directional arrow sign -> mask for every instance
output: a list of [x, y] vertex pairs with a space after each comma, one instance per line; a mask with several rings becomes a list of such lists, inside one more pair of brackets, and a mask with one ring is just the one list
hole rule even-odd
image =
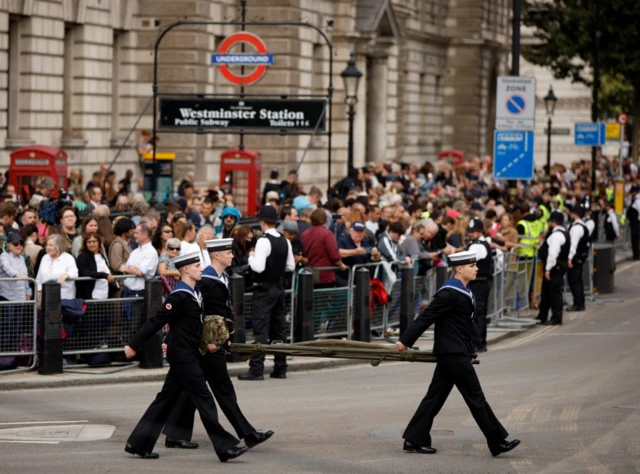
[[578, 146], [601, 146], [605, 144], [606, 139], [605, 124], [603, 123], [575, 123], [574, 144]]
[[494, 134], [494, 175], [495, 179], [512, 179], [531, 180], [534, 176], [534, 132], [530, 131], [504, 131], [496, 130]]

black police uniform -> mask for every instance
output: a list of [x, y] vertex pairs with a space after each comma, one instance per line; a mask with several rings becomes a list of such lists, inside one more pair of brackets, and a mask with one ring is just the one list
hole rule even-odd
[[470, 282], [468, 286], [475, 298], [475, 323], [473, 327], [472, 341], [476, 350], [486, 350], [487, 320], [488, 305], [491, 288], [493, 272], [493, 252], [488, 242], [482, 238], [467, 243], [465, 250], [470, 250], [473, 245], [482, 245], [486, 250], [486, 257], [476, 261], [478, 272], [476, 279]]
[[161, 310], [153, 317], [148, 320], [132, 339], [129, 345], [132, 349], [137, 350], [166, 324], [170, 324], [167, 357], [170, 367], [161, 392], [156, 397], [143, 416], [128, 439], [128, 443], [132, 446], [136, 453], [151, 453], [162, 429], [165, 424], [174, 405], [183, 391], [187, 392], [191, 401], [199, 412], [203, 424], [218, 456], [224, 456], [224, 452], [239, 445], [239, 440], [225, 430], [218, 421], [216, 406], [207, 385], [201, 365], [201, 356], [199, 349], [203, 324], [202, 298], [199, 290], [180, 282], [166, 300]]
[[419, 446], [431, 446], [430, 431], [435, 417], [442, 408], [454, 385], [458, 388], [473, 416], [486, 438], [490, 448], [503, 442], [509, 434], [495, 416], [486, 400], [471, 360], [475, 356], [471, 338], [473, 330], [473, 321], [475, 306], [473, 295], [459, 280], [452, 278], [436, 293], [427, 309], [421, 313], [400, 337], [400, 342], [410, 348], [422, 333], [435, 323], [435, 338], [433, 351], [437, 358], [436, 368], [429, 389], [403, 434], [405, 440]]
[[[206, 379], [222, 411], [236, 432], [239, 438], [244, 438], [256, 431], [245, 417], [238, 406], [237, 399], [233, 384], [228, 373], [225, 352], [225, 348], [220, 348], [216, 353], [208, 353], [199, 360]], [[228, 279], [225, 274], [219, 276], [213, 267], [208, 266], [203, 273], [203, 278], [196, 284], [203, 296], [204, 315], [219, 315], [233, 320], [233, 312], [230, 306], [230, 295], [228, 287]], [[187, 393], [183, 392], [171, 413], [163, 432], [166, 436], [175, 440], [188, 440], [192, 438], [195, 411], [195, 407]]]
[[553, 313], [550, 322], [557, 324], [562, 324], [563, 308], [563, 296], [562, 292], [563, 284], [563, 277], [568, 268], [568, 259], [570, 248], [570, 237], [567, 231], [560, 226], [556, 226], [552, 231], [548, 232], [547, 236], [539, 251], [539, 257], [544, 263], [545, 272], [548, 257], [549, 247], [549, 239], [553, 233], [560, 232], [564, 235], [565, 241], [561, 246], [557, 259], [556, 264], [550, 271], [550, 280], [547, 280], [545, 276], [542, 281], [541, 298], [537, 319], [544, 323], [547, 321], [549, 309]]
[[[254, 285], [252, 300], [252, 321], [254, 338], [256, 342], [264, 344], [277, 340], [285, 341], [287, 336], [286, 332], [285, 309], [285, 292], [283, 284], [290, 245], [285, 237], [277, 237], [266, 232], [262, 238], [269, 240], [271, 251], [266, 260], [264, 271], [260, 273], [251, 272]], [[263, 376], [264, 366], [265, 355], [251, 357], [249, 365], [251, 376]], [[286, 356], [277, 354], [274, 358], [274, 371], [272, 375], [285, 375], [287, 368]]]
[[638, 206], [637, 202], [640, 198], [640, 196], [636, 196], [632, 201], [626, 212], [627, 221], [629, 226], [633, 260], [640, 260], [640, 214], [638, 211]]
[[582, 228], [582, 236], [577, 244], [576, 252], [572, 260], [572, 267], [568, 271], [568, 282], [573, 298], [573, 309], [584, 309], [585, 305], [583, 270], [584, 263], [588, 258], [590, 241], [588, 229], [584, 223], [580, 221], [572, 223], [571, 228], [578, 226]]

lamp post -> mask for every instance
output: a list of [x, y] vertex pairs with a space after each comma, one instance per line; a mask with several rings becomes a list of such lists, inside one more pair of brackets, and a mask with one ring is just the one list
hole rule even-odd
[[349, 129], [348, 144], [348, 174], [353, 167], [353, 131], [355, 111], [355, 105], [357, 102], [357, 93], [360, 80], [363, 74], [356, 68], [355, 55], [353, 52], [347, 64], [347, 67], [341, 74], [344, 84], [345, 96], [345, 102], [348, 106]]
[[550, 176], [551, 172], [551, 141], [552, 123], [552, 119], [554, 112], [557, 100], [557, 98], [554, 93], [552, 86], [550, 84], [549, 90], [547, 94], [544, 98], [545, 106], [546, 111], [548, 120], [547, 131], [547, 172]]

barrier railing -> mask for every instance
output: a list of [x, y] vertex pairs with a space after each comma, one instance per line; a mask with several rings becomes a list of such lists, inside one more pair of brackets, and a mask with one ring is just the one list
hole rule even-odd
[[[324, 288], [314, 288], [313, 295], [314, 321], [314, 336], [317, 338], [336, 337], [348, 337], [351, 330], [351, 300], [352, 286], [347, 283], [346, 287]], [[308, 270], [318, 274], [323, 271], [339, 271], [340, 267], [307, 267]], [[352, 279], [352, 269], [348, 267], [346, 281], [351, 283]]]
[[[356, 271], [362, 268], [369, 270], [371, 279], [376, 278], [380, 279], [381, 275], [378, 273], [382, 271], [382, 263], [380, 262], [366, 264], [354, 265], [351, 270], [348, 286], [352, 291], [350, 302], [351, 309], [350, 314], [353, 314], [353, 310], [355, 293], [353, 290]], [[387, 305], [383, 305], [373, 301], [370, 307], [371, 317], [370, 330], [383, 333], [385, 329], [386, 315]], [[351, 328], [351, 317], [349, 323], [349, 328]]]
[[496, 325], [497, 321], [503, 317], [504, 311], [504, 293], [505, 261], [508, 254], [503, 253], [493, 256], [493, 272], [487, 309], [487, 322], [492, 325]]
[[0, 301], [0, 375], [32, 370], [37, 365], [37, 348], [38, 316], [37, 299], [35, 295], [37, 284], [35, 280], [30, 278], [26, 280], [11, 278], [0, 278], [0, 281], [29, 282], [34, 290], [34, 295], [31, 300], [15, 301]]

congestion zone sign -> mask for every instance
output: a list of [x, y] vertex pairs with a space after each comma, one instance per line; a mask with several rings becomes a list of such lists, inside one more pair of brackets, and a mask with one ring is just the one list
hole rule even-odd
[[[211, 55], [211, 64], [217, 66], [224, 78], [230, 82], [237, 85], [250, 85], [255, 83], [263, 77], [267, 70], [268, 66], [274, 64], [274, 55], [267, 53], [267, 49], [265, 43], [256, 35], [244, 31], [235, 33], [225, 38], [222, 42], [217, 53]], [[229, 53], [230, 49], [235, 46], [243, 43], [247, 43], [254, 47], [257, 53]], [[230, 70], [230, 65], [251, 66], [256, 66], [252, 72], [244, 75], [239, 75]]]

